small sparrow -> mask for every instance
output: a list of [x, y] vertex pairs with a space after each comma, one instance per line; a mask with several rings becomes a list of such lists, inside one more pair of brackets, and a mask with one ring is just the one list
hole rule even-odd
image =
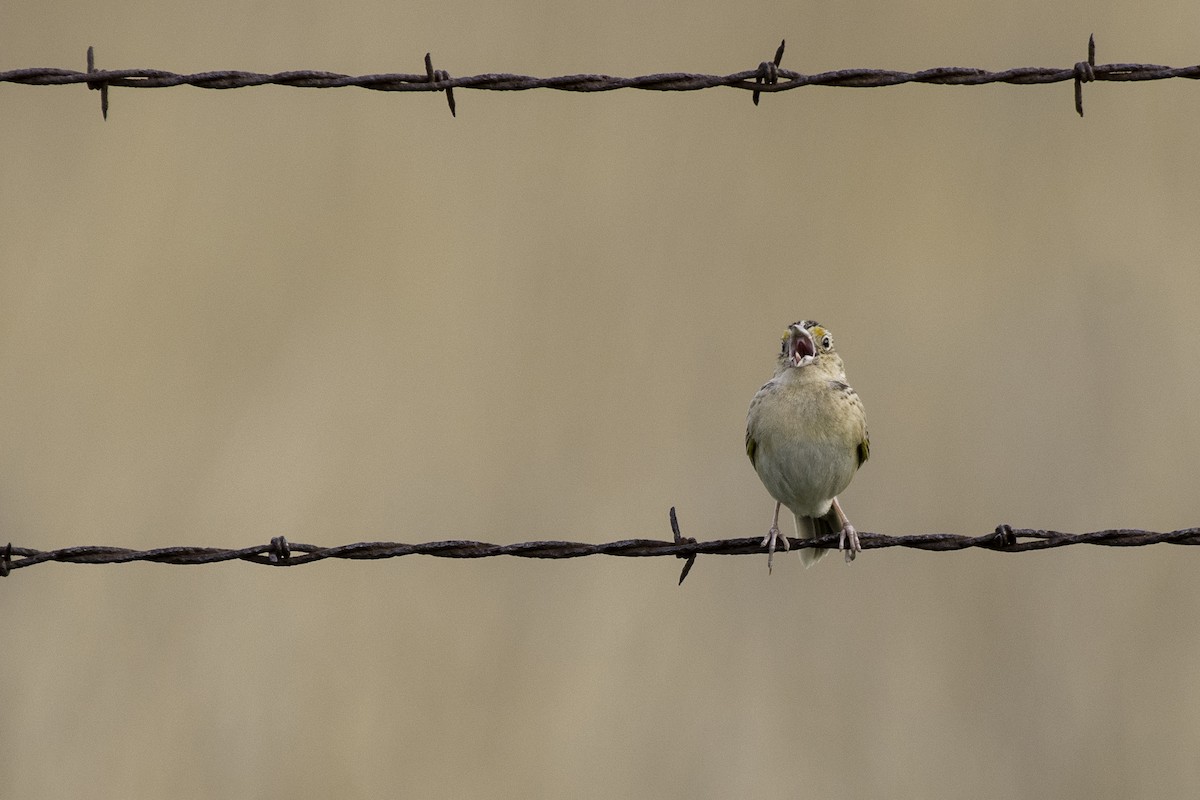
[[[857, 470], [869, 458], [869, 440], [863, 405], [854, 389], [847, 384], [843, 361], [834, 349], [831, 333], [814, 321], [806, 320], [793, 323], [785, 332], [774, 375], [753, 397], [747, 414], [746, 451], [765, 488], [776, 501], [772, 524], [762, 543], [768, 550], [768, 570], [778, 543], [787, 551], [790, 547], [787, 537], [780, 536], [778, 521], [781, 504], [793, 512], [798, 538], [807, 539], [840, 530], [839, 546], [848, 564], [861, 549], [857, 532], [844, 513], [836, 497], [849, 485]], [[825, 548], [801, 548], [801, 561], [809, 567], [826, 554]]]

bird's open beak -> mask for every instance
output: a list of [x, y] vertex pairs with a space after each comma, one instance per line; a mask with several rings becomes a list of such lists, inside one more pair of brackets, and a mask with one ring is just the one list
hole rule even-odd
[[801, 326], [792, 326], [789, 330], [788, 358], [792, 367], [801, 367], [812, 363], [816, 355], [815, 343], [810, 332]]

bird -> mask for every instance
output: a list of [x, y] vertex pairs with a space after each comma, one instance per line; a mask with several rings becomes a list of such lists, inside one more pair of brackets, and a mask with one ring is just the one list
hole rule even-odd
[[[763, 485], [776, 502], [772, 523], [761, 545], [767, 547], [769, 573], [777, 545], [790, 549], [788, 538], [780, 535], [778, 523], [781, 506], [786, 506], [794, 515], [797, 537], [806, 540], [839, 530], [839, 547], [849, 564], [861, 549], [858, 533], [843, 511], [838, 496], [847, 488], [857, 471], [870, 457], [870, 443], [862, 400], [847, 382], [843, 361], [834, 348], [832, 332], [813, 320], [802, 320], [789, 325], [783, 336], [774, 374], [754, 395], [747, 414], [746, 452]], [[825, 556], [826, 549], [806, 547], [800, 550], [800, 558], [807, 568]]]

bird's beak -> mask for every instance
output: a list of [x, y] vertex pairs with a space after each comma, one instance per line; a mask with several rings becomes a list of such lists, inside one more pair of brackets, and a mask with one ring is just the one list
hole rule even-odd
[[815, 343], [810, 332], [802, 326], [792, 326], [789, 330], [788, 361], [792, 367], [802, 367], [812, 363], [816, 355]]

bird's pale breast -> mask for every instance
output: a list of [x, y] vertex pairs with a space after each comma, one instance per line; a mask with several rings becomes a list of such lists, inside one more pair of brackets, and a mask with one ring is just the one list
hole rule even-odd
[[848, 486], [858, 467], [858, 447], [863, 437], [861, 404], [854, 392], [835, 380], [781, 380], [777, 378], [764, 386], [755, 400], [759, 410], [750, 434], [755, 441], [754, 466], [768, 492], [796, 515], [818, 517], [829, 511], [832, 500]]

